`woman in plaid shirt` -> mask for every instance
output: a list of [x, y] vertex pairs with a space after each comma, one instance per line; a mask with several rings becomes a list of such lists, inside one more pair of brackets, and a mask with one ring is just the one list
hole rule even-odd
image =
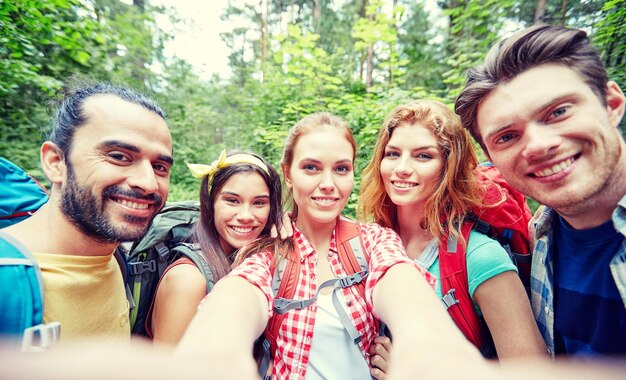
[[[302, 118], [291, 130], [286, 141], [281, 165], [285, 181], [294, 204], [293, 238], [286, 241], [263, 240], [244, 250], [237, 261], [242, 263], [222, 280], [206, 298], [200, 311], [181, 342], [180, 351], [198, 352], [201, 348], [213, 362], [207, 367], [213, 376], [227, 376], [231, 378], [254, 378], [257, 369], [250, 353], [253, 342], [261, 333], [274, 313], [274, 296], [272, 285], [275, 263], [283, 257], [302, 262], [295, 298], [300, 300], [313, 299], [320, 284], [327, 280], [347, 275], [338, 260], [335, 229], [340, 215], [348, 200], [353, 186], [356, 144], [348, 124], [338, 117], [323, 112]], [[395, 232], [375, 224], [361, 225], [361, 237], [369, 259], [369, 274], [366, 279], [364, 299], [353, 287], [339, 289], [325, 288], [311, 305], [287, 312], [277, 338], [272, 379], [311, 379], [328, 378], [370, 379], [368, 348], [378, 333], [377, 319], [384, 321], [394, 333], [394, 358], [391, 362], [390, 373], [400, 378], [417, 374], [410, 370], [442, 354], [480, 360], [480, 356], [455, 328], [432, 291], [433, 277], [420, 269], [406, 256], [400, 239]], [[337, 292], [341, 309], [347, 313], [361, 339], [355, 345], [340, 322], [340, 313], [330, 300], [333, 291]]]

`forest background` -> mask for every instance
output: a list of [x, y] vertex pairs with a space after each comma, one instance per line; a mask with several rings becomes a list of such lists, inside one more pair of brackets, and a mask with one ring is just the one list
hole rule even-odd
[[[229, 49], [230, 74], [203, 79], [186, 60], [164, 56], [164, 44], [171, 36], [157, 24], [158, 17], [168, 17], [172, 25], [184, 23], [173, 8], [152, 5], [149, 0], [0, 0], [0, 153], [46, 183], [39, 165], [38, 149], [50, 127], [52, 106], [64, 82], [86, 79], [103, 80], [134, 87], [153, 96], [165, 110], [174, 141], [175, 161], [171, 177], [170, 200], [197, 199], [199, 182], [188, 174], [184, 162], [211, 163], [222, 149], [244, 149], [260, 153], [278, 166], [287, 130], [301, 117], [317, 111], [329, 111], [345, 118], [351, 125], [359, 146], [356, 170], [356, 185], [347, 209], [353, 216], [362, 169], [369, 160], [382, 119], [395, 106], [414, 99], [433, 98], [452, 105], [464, 83], [466, 69], [480, 62], [493, 42], [536, 21], [586, 29], [600, 52], [611, 77], [623, 88], [626, 84], [626, 0], [492, 1], [441, 0], [437, 1], [383, 0], [272, 0], [230, 1], [221, 18], [232, 22], [233, 29], [221, 35]], [[210, 55], [212, 46], [196, 46]]]

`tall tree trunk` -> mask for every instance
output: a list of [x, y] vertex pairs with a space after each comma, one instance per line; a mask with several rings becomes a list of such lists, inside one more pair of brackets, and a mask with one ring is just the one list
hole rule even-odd
[[538, 0], [536, 6], [534, 20], [534, 24], [541, 23], [544, 21], [547, 1], [545, 0]]
[[561, 26], [565, 26], [567, 10], [567, 0], [562, 0], [561, 13]]
[[313, 0], [313, 10], [312, 14], [313, 18], [313, 29], [315, 33], [320, 34], [321, 30], [321, 0]]
[[[392, 14], [393, 20], [392, 28], [396, 37], [396, 42], [398, 39], [398, 16], [394, 13]], [[389, 64], [389, 84], [393, 86], [394, 78], [394, 64]], [[391, 43], [389, 48], [390, 50], [390, 63], [393, 63], [393, 56], [395, 52], [395, 43]], [[397, 0], [393, 0], [392, 5], [392, 9], [396, 10], [395, 9], [397, 5]]]
[[[359, 63], [359, 80], [362, 82], [364, 78], [364, 68], [366, 59], [365, 58], [366, 54], [362, 51], [360, 52]], [[362, 19], [366, 17], [366, 12], [367, 0], [361, 0], [361, 6], [360, 8], [359, 15]]]
[[373, 70], [373, 45], [369, 45], [367, 48], [366, 61], [367, 68], [366, 75], [366, 90], [369, 90], [372, 84]]
[[[146, 71], [146, 58], [142, 54], [136, 53], [134, 56], [132, 71], [132, 76], [137, 79], [137, 81], [144, 85], [145, 85]], [[138, 9], [139, 13], [143, 15], [145, 12], [145, 0], [133, 0], [133, 6]], [[141, 25], [142, 29], [145, 25]]]
[[[369, 90], [372, 84], [373, 80], [374, 58], [374, 53], [373, 44], [371, 44], [367, 47], [366, 62], [366, 68], [367, 66], [366, 75], [366, 90]], [[376, 17], [375, 13], [367, 15], [368, 19], [373, 21]], [[364, 6], [364, 11], [367, 4], [368, 0], [363, 0]]]
[[[267, 6], [267, 0], [263, 0], [259, 0], [259, 21], [260, 43], [260, 58], [261, 78], [261, 82], [263, 82], [265, 77], [265, 68], [267, 53], [267, 18], [266, 20], [267, 12], [266, 14]], [[266, 2], [266, 7], [264, 7], [264, 1]]]

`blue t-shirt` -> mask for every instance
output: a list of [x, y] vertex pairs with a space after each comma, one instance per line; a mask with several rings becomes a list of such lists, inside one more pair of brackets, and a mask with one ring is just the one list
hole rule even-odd
[[624, 240], [624, 236], [617, 232], [610, 220], [600, 226], [585, 230], [575, 230], [559, 216], [555, 224], [553, 252], [554, 262], [554, 313], [555, 353], [582, 356], [590, 356], [626, 353], [626, 310], [612, 276], [609, 264]]

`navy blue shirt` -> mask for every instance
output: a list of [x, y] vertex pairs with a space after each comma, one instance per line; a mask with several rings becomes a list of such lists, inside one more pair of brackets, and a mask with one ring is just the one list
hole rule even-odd
[[626, 353], [626, 310], [611, 274], [609, 263], [623, 242], [624, 236], [616, 231], [611, 220], [597, 227], [585, 230], [575, 230], [559, 216], [555, 224], [554, 245], [554, 313], [555, 349], [556, 353], [578, 356], [617, 355]]

